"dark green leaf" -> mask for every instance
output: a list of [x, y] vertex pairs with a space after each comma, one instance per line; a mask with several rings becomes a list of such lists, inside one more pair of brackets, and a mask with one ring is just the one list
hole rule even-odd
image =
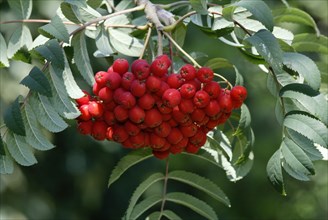
[[19, 49], [14, 55], [12, 58], [12, 60], [22, 61], [23, 62], [31, 64], [32, 59], [31, 55], [24, 46], [23, 48]]
[[129, 220], [134, 220], [136, 219], [146, 211], [153, 206], [158, 203], [162, 200], [162, 196], [160, 195], [151, 195], [136, 205], [132, 212], [131, 216]]
[[49, 97], [52, 96], [52, 92], [51, 89], [50, 84], [47, 78], [41, 70], [37, 67], [33, 67], [33, 68], [27, 76], [20, 82], [21, 84], [26, 86], [31, 90], [38, 92], [41, 94]]
[[171, 192], [173, 193], [168, 193], [166, 196], [166, 200], [171, 202], [185, 206], [191, 209], [197, 213], [210, 220], [214, 220], [218, 219], [217, 215], [216, 214], [212, 208], [208, 204], [201, 200], [195, 197], [185, 193], [175, 192]]
[[127, 155], [122, 158], [118, 163], [114, 169], [113, 169], [109, 179], [108, 186], [108, 187], [113, 183], [128, 169], [132, 166], [142, 161], [151, 157], [152, 157], [152, 153], [151, 149], [141, 149], [133, 151], [132, 151]]
[[23, 118], [25, 123], [26, 135], [26, 140], [28, 144], [29, 144], [36, 149], [41, 150], [49, 150], [55, 147], [52, 143], [49, 142], [49, 141], [44, 135], [40, 129], [40, 127], [38, 123], [37, 118], [30, 105], [31, 104], [26, 103], [23, 114]]
[[33, 154], [32, 148], [31, 147], [26, 141], [25, 137], [18, 135], [15, 134], [10, 131], [9, 130], [6, 136], [6, 142], [8, 146], [8, 150], [17, 163], [24, 166], [29, 166], [34, 164], [37, 163], [36, 159]]
[[14, 169], [14, 166], [13, 161], [10, 155], [0, 155], [0, 174], [12, 174]]
[[208, 179], [205, 178], [193, 173], [185, 171], [173, 171], [169, 173], [168, 178], [182, 182], [192, 186], [206, 193], [215, 199], [223, 203], [229, 207], [231, 206], [228, 198], [220, 188], [214, 183]]
[[95, 9], [99, 8], [102, 4], [103, 2], [103, 0], [88, 0], [87, 3], [89, 6]]
[[[1, 52], [0, 55], [0, 67], [3, 66], [5, 67], [9, 67], [9, 62], [7, 57], [7, 53], [3, 52]], [[7, 45], [4, 38], [3, 37], [1, 33], [0, 34], [0, 47], [2, 51], [7, 51]]]
[[272, 33], [266, 30], [261, 30], [259, 31], [253, 35], [247, 38], [246, 41], [253, 45], [261, 56], [275, 69], [280, 69], [282, 68], [283, 56], [282, 50], [280, 48], [279, 44], [277, 40]]
[[138, 57], [141, 53], [143, 49], [144, 45], [144, 42], [134, 37], [132, 37], [126, 33], [117, 29], [110, 29], [109, 31], [110, 41], [114, 48], [119, 52], [127, 56]]
[[304, 136], [290, 129], [287, 129], [289, 136], [297, 145], [303, 149], [303, 150], [308, 156], [312, 161], [319, 160], [323, 159], [323, 155], [321, 153], [316, 147], [312, 141]]
[[302, 109], [300, 110], [304, 110], [317, 117], [323, 122], [327, 125], [328, 125], [328, 113], [327, 115], [328, 104], [323, 95], [309, 86], [305, 84], [301, 84], [293, 83], [295, 84], [290, 84], [283, 87], [280, 91], [280, 95], [281, 97], [293, 99], [295, 102], [300, 104]]
[[179, 216], [170, 210], [164, 210], [162, 214], [162, 215], [166, 217], [170, 220], [182, 220]]
[[72, 45], [74, 49], [74, 60], [81, 74], [88, 84], [91, 86], [93, 85], [95, 81], [94, 78], [94, 74], [91, 66], [86, 43], [85, 35], [84, 31], [78, 32], [80, 33], [75, 34], [73, 38], [72, 39]]
[[45, 44], [34, 49], [38, 52], [38, 53], [42, 55], [47, 61], [51, 62], [52, 66], [56, 67], [56, 69], [64, 70], [65, 66], [64, 59], [64, 57], [62, 49], [57, 40], [53, 39], [48, 41]]
[[5, 112], [4, 115], [4, 121], [6, 125], [10, 130], [19, 135], [25, 136], [26, 134], [24, 126], [24, 124], [21, 113], [19, 99], [20, 98], [19, 96]]
[[292, 70], [297, 72], [304, 77], [305, 80], [313, 89], [318, 90], [320, 87], [321, 78], [319, 69], [316, 65], [311, 59], [304, 55], [297, 53], [284, 53], [283, 58], [283, 63], [287, 68], [292, 69]]
[[220, 29], [212, 30], [211, 28], [207, 27], [205, 27], [199, 26], [199, 29], [204, 33], [210, 37], [212, 37], [216, 39], [219, 37], [225, 36], [226, 35], [232, 32], [235, 29], [232, 27], [228, 27]]
[[272, 156], [268, 162], [266, 169], [269, 180], [275, 189], [280, 193], [285, 196], [287, 195], [286, 193], [284, 184], [283, 179], [281, 164], [281, 151], [279, 148]]
[[64, 3], [61, 3], [60, 7], [63, 14], [66, 18], [74, 23], [78, 24], [82, 22], [77, 18], [77, 17], [74, 12], [72, 8], [72, 5], [68, 3], [62, 2]]
[[64, 120], [60, 117], [54, 108], [51, 104], [48, 98], [42, 95], [38, 94], [33, 94], [29, 99], [31, 107], [32, 107], [33, 111], [38, 113], [38, 117], [37, 118], [41, 125], [51, 132], [59, 132], [64, 130], [68, 126]]
[[245, 8], [250, 12], [251, 12], [254, 18], [262, 23], [268, 30], [272, 31], [274, 25], [273, 18], [271, 10], [265, 2], [261, 0], [242, 0], [240, 1], [235, 3], [230, 6], [223, 9], [223, 13], [224, 17], [228, 18], [233, 18], [233, 14], [237, 6]]
[[192, 8], [200, 14], [208, 14], [207, 7], [207, 0], [189, 0], [190, 4], [191, 4]]
[[126, 219], [130, 219], [132, 211], [134, 208], [138, 200], [145, 191], [152, 185], [156, 182], [160, 181], [164, 179], [164, 175], [160, 173], [156, 173], [150, 176], [140, 184], [134, 192], [130, 200], [129, 205], [127, 209], [125, 217]]
[[50, 72], [49, 79], [51, 79], [51, 87], [54, 92], [52, 97], [50, 99], [51, 102], [54, 107], [60, 115], [68, 119], [73, 119], [77, 118], [80, 114], [80, 112], [77, 108], [75, 104], [73, 102], [69, 97], [66, 90], [62, 76], [62, 70], [58, 74], [51, 64], [49, 68]]
[[225, 68], [233, 68], [233, 66], [227, 59], [221, 58], [213, 58], [209, 60], [203, 65], [210, 68], [214, 70], [216, 69]]
[[27, 19], [30, 17], [32, 10], [32, 0], [8, 0], [8, 3], [11, 8], [15, 13], [15, 15], [19, 16], [20, 19]]
[[0, 155], [6, 155], [5, 152], [5, 144], [2, 139], [2, 136], [0, 136]]
[[295, 35], [292, 45], [295, 49], [296, 51], [301, 52], [314, 52], [328, 54], [328, 39], [327, 37], [322, 35], [320, 36], [319, 37], [314, 34], [307, 33], [303, 33], [301, 34]]
[[28, 27], [24, 25], [21, 25], [15, 30], [11, 36], [8, 44], [7, 53], [8, 58], [12, 58], [17, 52], [18, 51], [25, 46], [27, 47], [25, 48], [29, 48], [33, 41], [32, 38], [31, 33]]
[[285, 137], [282, 143], [281, 147], [281, 151], [283, 156], [291, 169], [296, 173], [300, 173], [300, 176], [304, 176], [314, 175], [315, 173], [314, 167], [313, 164], [309, 158], [298, 145], [297, 145], [290, 139], [286, 137]]
[[275, 24], [276, 23], [286, 22], [291, 23], [296, 23], [311, 26], [309, 27], [313, 27], [319, 37], [320, 33], [320, 32], [314, 20], [309, 14], [304, 11], [297, 8], [290, 7], [286, 7], [286, 8], [277, 9], [273, 11]]
[[61, 41], [63, 41], [67, 43], [69, 43], [69, 35], [67, 30], [63, 22], [57, 14], [56, 16], [52, 18], [50, 23], [43, 26], [39, 28], [39, 32], [45, 36], [49, 38], [53, 38], [53, 37]]
[[182, 22], [180, 23], [179, 23], [173, 31], [172, 34], [173, 39], [182, 47], [184, 45], [185, 37], [187, 32], [187, 28], [185, 24]]
[[161, 218], [161, 212], [159, 211], [155, 212], [154, 212], [147, 217], [146, 219], [149, 220], [157, 220]]
[[328, 130], [326, 126], [320, 121], [314, 118], [309, 116], [306, 112], [296, 111], [295, 112], [291, 112], [287, 114], [284, 120], [284, 126], [297, 132], [303, 135], [309, 139], [322, 146], [326, 148], [327, 148], [328, 138]]

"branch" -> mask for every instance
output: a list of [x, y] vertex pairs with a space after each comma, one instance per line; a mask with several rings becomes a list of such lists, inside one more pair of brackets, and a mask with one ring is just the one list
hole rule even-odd
[[147, 37], [146, 35], [146, 37], [144, 46], [139, 58], [139, 59], [143, 59], [141, 58], [143, 57], [146, 50], [146, 48], [149, 42], [149, 40], [151, 36], [151, 33], [152, 29], [150, 24], [148, 27]]

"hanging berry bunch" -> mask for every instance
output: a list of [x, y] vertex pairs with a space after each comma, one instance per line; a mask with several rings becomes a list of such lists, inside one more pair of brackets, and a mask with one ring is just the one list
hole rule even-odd
[[81, 115], [78, 119], [78, 130], [85, 135], [91, 135], [97, 140], [107, 140], [121, 143], [123, 147], [134, 149], [150, 147], [155, 157], [162, 159], [167, 157], [170, 153], [175, 154], [185, 151], [191, 153], [196, 153], [205, 143], [207, 138], [206, 134], [217, 126], [224, 123], [230, 117], [232, 110], [240, 107], [247, 96], [247, 90], [242, 86], [236, 86], [231, 89], [222, 88], [218, 82], [213, 81], [214, 77], [214, 71], [207, 67], [196, 68], [189, 63], [182, 66], [179, 73], [168, 74], [172, 62], [167, 55], [160, 55], [150, 64], [144, 59], [135, 60], [130, 67], [128, 61], [124, 59], [117, 59], [107, 71], [100, 71], [95, 74], [95, 83], [93, 87], [93, 97], [85, 91], [85, 96], [76, 100]]

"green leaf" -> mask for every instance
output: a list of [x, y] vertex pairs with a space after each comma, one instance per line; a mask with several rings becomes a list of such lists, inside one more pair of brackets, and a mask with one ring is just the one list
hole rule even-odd
[[178, 171], [173, 171], [169, 173], [168, 178], [174, 180], [182, 182], [192, 186], [206, 193], [215, 199], [223, 203], [229, 207], [231, 206], [230, 202], [228, 198], [220, 188], [214, 183], [210, 180], [196, 174], [190, 172], [184, 171], [180, 171], [176, 170]]
[[30, 105], [31, 104], [26, 103], [23, 113], [23, 118], [25, 123], [26, 135], [26, 140], [28, 144], [29, 144], [36, 149], [41, 150], [49, 150], [55, 147], [52, 143], [49, 142], [49, 141], [44, 135], [40, 129], [37, 119], [37, 118]]
[[[0, 55], [0, 67], [4, 66], [5, 67], [9, 67], [9, 62], [7, 57], [7, 53], [1, 52]], [[2, 51], [7, 51], [7, 45], [4, 38], [3, 37], [3, 36], [0, 32], [0, 47]]]
[[29, 166], [34, 164], [37, 163], [36, 159], [33, 154], [31, 146], [27, 143], [25, 137], [18, 135], [15, 134], [10, 131], [8, 131], [6, 138], [6, 142], [8, 146], [8, 150], [17, 163], [24, 166]]
[[134, 192], [130, 200], [129, 205], [127, 209], [125, 217], [126, 219], [130, 219], [131, 214], [138, 200], [145, 191], [152, 185], [156, 182], [160, 181], [164, 179], [164, 175], [161, 173], [156, 173], [150, 176], [140, 184]]
[[323, 155], [321, 153], [316, 147], [312, 141], [304, 136], [290, 129], [287, 129], [288, 135], [289, 133], [289, 138], [294, 142], [300, 147], [302, 148], [302, 149], [308, 156], [312, 161], [319, 160], [323, 159]]
[[282, 172], [281, 163], [281, 151], [279, 148], [272, 156], [269, 160], [266, 168], [268, 177], [269, 180], [275, 189], [280, 193], [285, 196], [287, 195], [285, 189]]
[[251, 116], [249, 110], [245, 104], [242, 104], [241, 109], [240, 117], [239, 122], [237, 129], [235, 133], [244, 132], [246, 128], [249, 128], [250, 126], [251, 120]]
[[98, 51], [97, 50], [94, 54], [95, 57], [106, 57], [110, 56], [115, 52], [110, 44], [108, 32], [105, 27], [102, 26], [99, 31], [98, 35], [97, 35], [95, 40]]
[[207, 0], [189, 0], [190, 3], [193, 9], [200, 14], [204, 14], [202, 15], [208, 14], [207, 7]]
[[236, 66], [233, 65], [236, 75], [235, 81], [235, 85], [242, 85], [244, 84], [244, 80], [242, 75], [240, 73]]
[[134, 5], [132, 1], [130, 0], [122, 0], [116, 5], [115, 9], [118, 11], [124, 10], [125, 9], [134, 7]]
[[146, 219], [147, 220], [157, 220], [161, 218], [161, 213], [162, 212], [158, 211], [156, 212], [155, 212], [149, 215]]
[[133, 211], [129, 220], [133, 220], [137, 219], [140, 216], [146, 211], [150, 208], [158, 203], [162, 200], [162, 196], [160, 195], [151, 195], [136, 205]]
[[20, 19], [27, 19], [30, 17], [32, 10], [32, 0], [8, 0], [8, 3], [11, 8]]
[[72, 41], [72, 45], [74, 49], [74, 60], [76, 64], [78, 69], [83, 77], [90, 86], [92, 86], [95, 82], [94, 78], [94, 74], [91, 66], [86, 43], [85, 35], [84, 31], [81, 31], [73, 36]]
[[327, 37], [322, 35], [320, 36], [319, 37], [314, 34], [307, 33], [303, 33], [301, 34], [295, 35], [292, 45], [295, 49], [296, 51], [301, 52], [315, 52], [319, 53], [328, 54], [328, 39]]
[[34, 49], [48, 61], [51, 62], [52, 66], [56, 68], [57, 69], [64, 70], [64, 57], [62, 49], [57, 40], [53, 39], [52, 39], [48, 41], [43, 45], [40, 46]]
[[132, 151], [127, 155], [122, 158], [118, 163], [114, 169], [113, 169], [109, 179], [108, 186], [108, 187], [112, 184], [128, 169], [132, 166], [142, 161], [151, 157], [152, 157], [152, 153], [151, 149], [141, 149], [133, 151]]
[[180, 22], [172, 32], [172, 36], [175, 41], [182, 47], [184, 45], [185, 37], [187, 32], [187, 28], [185, 24], [182, 22]]
[[204, 147], [200, 149], [199, 150], [197, 154], [193, 154], [184, 152], [181, 153], [186, 155], [195, 157], [203, 160], [207, 162], [209, 162], [214, 165], [220, 168], [222, 168], [222, 166], [219, 162], [218, 154], [217, 151], [209, 148], [204, 148]]
[[70, 99], [68, 95], [65, 87], [63, 78], [62, 77], [60, 78], [62, 71], [60, 73], [56, 72], [53, 68], [51, 64], [49, 68], [50, 71], [51, 87], [54, 92], [52, 98], [51, 96], [50, 100], [52, 104], [59, 114], [68, 119], [73, 119], [77, 118], [80, 114], [80, 112], [76, 106]]
[[283, 87], [280, 91], [280, 96], [284, 98], [289, 98], [294, 100], [294, 102], [299, 103], [299, 105], [303, 108], [300, 110], [304, 110], [317, 117], [323, 122], [327, 125], [328, 125], [328, 116], [327, 112], [328, 104], [323, 95], [309, 86], [305, 84], [301, 84], [293, 83], [295, 84], [290, 84]]
[[277, 9], [273, 11], [275, 24], [276, 23], [286, 22], [291, 23], [296, 23], [306, 25], [311, 27], [314, 28], [314, 29], [318, 36], [320, 35], [320, 32], [314, 20], [309, 14], [304, 11], [297, 8], [290, 7], [286, 7], [286, 8]]
[[18, 97], [8, 109], [5, 111], [4, 116], [4, 121], [6, 125], [10, 130], [19, 135], [25, 136], [26, 134], [22, 117], [20, 109], [20, 105], [19, 101], [20, 97]]
[[[309, 158], [298, 145], [297, 145], [290, 139], [286, 137], [285, 137], [281, 145], [281, 151], [283, 156], [290, 167], [294, 172], [298, 174], [302, 177], [307, 176], [316, 174], [315, 173], [315, 172], [313, 164]], [[298, 179], [302, 180], [302, 178]]]
[[14, 170], [14, 166], [12, 158], [8, 155], [0, 155], [0, 174], [12, 174]]
[[29, 99], [31, 107], [32, 107], [33, 111], [38, 113], [38, 117], [37, 118], [41, 125], [51, 132], [59, 132], [64, 130], [68, 126], [64, 120], [60, 117], [54, 108], [51, 104], [49, 99], [46, 97], [42, 95], [38, 94], [33, 94]]
[[72, 8], [72, 5], [68, 3], [64, 2], [62, 2], [60, 6], [61, 10], [63, 14], [66, 18], [74, 23], [78, 24], [82, 22], [77, 18], [77, 17], [74, 12]]
[[136, 38], [130, 36], [126, 33], [117, 29], [110, 29], [109, 31], [110, 41], [114, 48], [119, 52], [127, 56], [138, 57], [141, 53], [143, 49], [144, 45], [143, 41]]
[[15, 30], [11, 36], [8, 44], [7, 53], [8, 58], [13, 58], [16, 53], [23, 47], [26, 46], [26, 48], [29, 48], [33, 41], [32, 38], [31, 33], [28, 27], [24, 25], [21, 25]]
[[76, 5], [72, 5], [72, 9], [77, 18], [83, 23], [88, 22], [95, 19], [102, 16], [101, 15], [99, 12], [88, 5], [84, 6], [80, 6], [75, 4]]
[[217, 129], [216, 128], [213, 132], [209, 132], [207, 135], [207, 142], [210, 144], [205, 146], [209, 146], [212, 149], [222, 151], [229, 160], [231, 160], [232, 156], [232, 147], [230, 142], [228, 138], [221, 130]]
[[296, 111], [294, 111], [287, 114], [284, 120], [284, 126], [297, 132], [303, 135], [309, 139], [322, 146], [326, 148], [327, 148], [328, 138], [328, 130], [326, 126], [320, 121], [306, 114], [306, 112]]
[[233, 14], [237, 6], [245, 8], [250, 12], [251, 12], [254, 18], [262, 23], [268, 30], [272, 31], [273, 29], [274, 23], [272, 14], [271, 10], [265, 2], [261, 0], [242, 0], [240, 1], [235, 3], [230, 6], [223, 9], [223, 13], [224, 17], [229, 19], [233, 17]]
[[225, 68], [233, 68], [233, 66], [227, 59], [221, 58], [213, 58], [209, 60], [203, 65], [210, 68], [214, 70], [216, 69]]
[[63, 41], [67, 43], [69, 43], [69, 35], [67, 30], [63, 22], [57, 14], [56, 16], [52, 18], [50, 23], [40, 27], [39, 30], [40, 33], [45, 36], [49, 38], [53, 38], [53, 37], [61, 41]]
[[266, 30], [260, 30], [253, 35], [247, 38], [246, 41], [253, 45], [261, 56], [275, 69], [280, 69], [282, 68], [283, 56], [282, 51], [277, 40], [272, 33]]
[[87, 3], [86, 0], [65, 0], [65, 2], [70, 4], [73, 5], [80, 7], [87, 7]]
[[216, 214], [212, 208], [208, 204], [201, 200], [193, 196], [189, 195], [185, 193], [175, 192], [171, 192], [173, 193], [168, 193], [166, 196], [166, 200], [171, 202], [185, 206], [191, 209], [197, 213], [208, 219], [213, 220], [218, 219], [218, 218]]
[[320, 72], [317, 66], [316, 65], [311, 59], [304, 55], [297, 53], [284, 53], [283, 58], [283, 64], [288, 68], [293, 70], [297, 72], [304, 77], [305, 81], [315, 90], [319, 90], [320, 86], [321, 79]]
[[33, 67], [33, 68], [30, 72], [20, 83], [23, 85], [27, 86], [30, 90], [38, 92], [41, 94], [49, 97], [52, 96], [52, 92], [50, 86], [50, 84], [47, 78], [41, 70], [37, 67]]
[[179, 216], [170, 210], [164, 210], [162, 213], [162, 215], [166, 217], [171, 220], [182, 220]]
[[2, 139], [2, 136], [0, 136], [0, 155], [6, 155], [5, 150], [5, 145]]

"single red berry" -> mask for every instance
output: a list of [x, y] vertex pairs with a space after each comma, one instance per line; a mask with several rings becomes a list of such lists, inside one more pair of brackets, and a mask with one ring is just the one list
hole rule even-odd
[[145, 111], [143, 109], [136, 105], [137, 106], [135, 106], [129, 110], [128, 115], [129, 119], [133, 122], [137, 124], [142, 123], [144, 121], [145, 117]]
[[184, 82], [186, 84], [190, 84], [194, 85], [196, 91], [200, 90], [202, 86], [202, 84], [196, 77], [195, 79]]
[[131, 65], [131, 72], [133, 72], [133, 74], [136, 70], [136, 66], [141, 63], [145, 64], [149, 64], [148, 63], [146, 60], [142, 59], [136, 59], [138, 60], [134, 60]]
[[210, 96], [203, 90], [199, 90], [201, 91], [197, 91], [194, 96], [193, 101], [196, 107], [198, 108], [202, 108], [206, 107], [209, 104], [210, 100]]
[[152, 149], [158, 149], [164, 146], [166, 142], [165, 138], [159, 136], [153, 133], [151, 133], [150, 136], [150, 145]]
[[162, 122], [162, 115], [156, 108], [152, 108], [154, 109], [151, 109], [147, 111], [146, 112], [144, 121], [147, 126], [147, 127], [152, 128], [153, 128], [161, 124]]
[[186, 123], [190, 118], [189, 114], [186, 114], [181, 111], [180, 110], [178, 106], [177, 106], [175, 107], [174, 107], [172, 112], [172, 116], [174, 120], [181, 124]]
[[190, 143], [194, 144], [196, 146], [200, 147], [204, 145], [206, 141], [207, 137], [205, 132], [204, 132], [200, 129], [198, 129], [197, 133], [189, 139]]
[[199, 69], [198, 70], [196, 75], [198, 80], [203, 83], [207, 83], [212, 81], [214, 77], [214, 73], [213, 70], [207, 67], [202, 67]]
[[147, 110], [152, 109], [155, 104], [155, 98], [149, 93], [147, 93], [145, 94], [138, 99], [138, 104], [142, 109]]
[[164, 151], [159, 151], [153, 150], [153, 152], [152, 152], [155, 157], [162, 160], [167, 158], [168, 157], [170, 152], [168, 151], [170, 150]]
[[163, 114], [168, 114], [172, 112], [172, 108], [171, 108], [166, 105], [165, 104], [162, 100], [159, 101], [158, 102], [157, 100], [156, 105], [159, 111]]
[[156, 93], [155, 93], [158, 97], [162, 97], [163, 93], [168, 89], [170, 88], [168, 84], [166, 82], [162, 81], [161, 80], [161, 84], [160, 87]]
[[136, 80], [133, 81], [130, 88], [131, 93], [136, 97], [140, 97], [144, 95], [146, 91], [146, 85], [144, 81], [141, 81], [136, 79]]
[[130, 136], [134, 136], [138, 134], [140, 132], [140, 128], [134, 123], [132, 123], [132, 122], [128, 120], [129, 121], [125, 122], [124, 127], [126, 131], [127, 131]]
[[103, 115], [104, 109], [103, 104], [99, 102], [95, 101], [90, 101], [88, 105], [88, 109], [91, 116], [95, 118], [99, 118]]
[[125, 89], [125, 90], [129, 90], [132, 83], [132, 82], [135, 78], [134, 74], [131, 72], [127, 72], [122, 75], [121, 87]]
[[96, 121], [93, 123], [92, 136], [97, 140], [102, 140], [106, 139], [107, 125], [104, 121]]
[[185, 64], [185, 65], [181, 67], [180, 71], [180, 75], [187, 81], [189, 80], [193, 80], [196, 76], [196, 70], [193, 65], [189, 64]]
[[103, 87], [101, 86], [97, 83], [94, 83], [92, 89], [94, 95], [98, 95], [99, 90]]
[[167, 137], [171, 131], [171, 127], [169, 123], [168, 122], [164, 122], [164, 120], [160, 125], [154, 128], [155, 134], [156, 134], [161, 137]]
[[125, 109], [123, 106], [119, 105], [115, 107], [114, 111], [115, 119], [118, 121], [122, 122], [126, 120], [127, 118], [128, 120], [129, 115], [129, 113], [128, 115], [129, 110]]
[[104, 103], [108, 103], [112, 101], [113, 99], [113, 90], [111, 90], [111, 89], [107, 87], [103, 87], [103, 88], [99, 90], [98, 94], [100, 101], [101, 99]]
[[83, 90], [82, 91], [84, 94], [84, 96], [80, 97], [82, 98], [76, 99], [76, 101], [78, 106], [81, 106], [85, 104], [88, 104], [91, 99], [91, 97], [89, 93], [87, 91]]
[[92, 118], [92, 116], [89, 111], [88, 104], [85, 104], [79, 107], [79, 112], [80, 110], [81, 114], [78, 118], [78, 120], [87, 121], [91, 120]]
[[181, 100], [181, 95], [179, 91], [175, 89], [167, 89], [163, 94], [162, 98], [165, 105], [172, 108], [180, 104]]
[[203, 90], [207, 92], [209, 95], [211, 99], [215, 99], [219, 96], [221, 92], [221, 88], [219, 83], [212, 81], [207, 83], [206, 83], [203, 88]]
[[122, 143], [128, 139], [129, 137], [128, 133], [127, 132], [124, 127], [125, 126], [115, 126], [113, 130], [113, 139], [115, 142]]
[[207, 106], [206, 106], [204, 110], [205, 110], [205, 112], [209, 117], [213, 117], [218, 114], [219, 114], [221, 109], [220, 110], [220, 106], [217, 100], [211, 100]]
[[146, 88], [151, 92], [156, 92], [160, 89], [161, 85], [161, 81], [160, 78], [153, 76], [149, 76], [146, 80]]
[[155, 76], [160, 77], [164, 76], [168, 71], [169, 65], [168, 67], [167, 61], [166, 63], [164, 59], [156, 59], [151, 63], [150, 68], [151, 73]]
[[135, 61], [132, 65], [131, 69], [133, 74], [134, 74], [136, 78], [140, 80], [145, 79], [149, 76], [150, 72], [150, 67], [146, 60], [139, 60], [139, 62], [137, 62]]
[[181, 131], [177, 128], [172, 128], [171, 131], [167, 137], [167, 141], [172, 144], [176, 144], [182, 140], [183, 139], [183, 135]]
[[98, 82], [98, 85], [102, 87], [103, 86], [105, 85], [107, 81], [108, 73], [104, 71], [100, 71], [96, 73], [95, 76], [95, 80], [97, 84]]
[[168, 67], [170, 67], [172, 63], [171, 59], [167, 56], [169, 55], [163, 54], [161, 55], [156, 57], [156, 59], [162, 60]]
[[127, 92], [123, 92], [120, 96], [119, 99], [120, 104], [123, 108], [128, 109], [132, 108], [136, 104], [136, 100], [135, 98], [130, 92], [126, 91]]
[[187, 99], [192, 99], [196, 92], [196, 89], [194, 85], [193, 84], [185, 83], [180, 87], [180, 93], [182, 98]]
[[116, 123], [116, 119], [113, 111], [105, 111], [103, 115], [103, 118], [105, 122], [109, 125], [114, 125]]
[[120, 59], [116, 59], [113, 63], [112, 68], [113, 66], [113, 71], [119, 73], [121, 75], [122, 75], [127, 72], [129, 68], [129, 64], [127, 60], [123, 58], [118, 58]]
[[120, 87], [118, 88], [115, 90], [114, 89], [113, 97], [114, 101], [116, 104], [120, 104], [120, 96], [125, 92], [127, 91]]
[[193, 136], [197, 133], [198, 129], [197, 125], [196, 125], [193, 123], [187, 126], [181, 126], [180, 129], [184, 137], [188, 137], [188, 138]]
[[177, 89], [181, 86], [184, 81], [184, 80], [181, 76], [180, 74], [171, 74], [167, 77], [166, 82], [169, 86], [171, 88]]
[[235, 108], [239, 108], [242, 104], [246, 98], [247, 96], [247, 91], [245, 87], [238, 85], [231, 89], [230, 96], [232, 100], [234, 109]]
[[114, 90], [120, 87], [121, 82], [122, 78], [121, 78], [120, 74], [119, 74], [115, 72], [112, 72], [107, 75], [107, 77], [106, 86], [113, 90]]
[[145, 134], [144, 132], [140, 132], [136, 134], [137, 135], [131, 136], [129, 138], [130, 140], [134, 149], [138, 149], [139, 148], [144, 147], [145, 143]]
[[84, 134], [82, 135], [87, 135], [92, 133], [93, 123], [93, 121], [91, 120], [87, 121], [80, 121], [78, 124], [78, 129], [79, 133]]
[[204, 110], [205, 109], [201, 109], [197, 108], [191, 113], [191, 120], [198, 123], [202, 121], [204, 118], [206, 114]]
[[186, 152], [196, 154], [199, 150], [201, 148], [191, 143], [188, 143], [188, 144], [185, 149]]
[[189, 114], [193, 112], [194, 110], [194, 105], [192, 100], [190, 99], [181, 99], [181, 101], [179, 105], [177, 106], [179, 106], [179, 110], [183, 113], [185, 114]]
[[230, 92], [223, 92], [219, 98], [219, 101], [218, 101], [222, 112], [227, 113], [231, 112], [233, 109], [233, 104], [230, 96]]

